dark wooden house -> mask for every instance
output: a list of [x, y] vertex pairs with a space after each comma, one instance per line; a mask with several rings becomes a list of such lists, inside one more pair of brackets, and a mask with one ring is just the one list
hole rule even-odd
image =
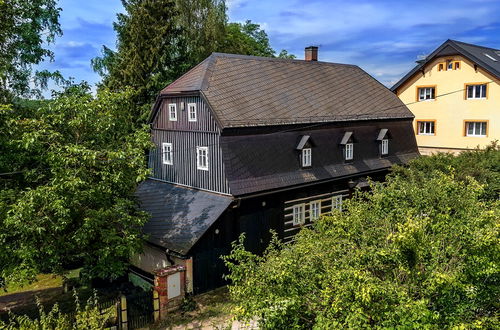
[[285, 242], [290, 242], [301, 227], [309, 225], [319, 216], [342, 206], [342, 202], [354, 189], [366, 185], [366, 177], [382, 180], [392, 165], [405, 163], [418, 155], [412, 124], [413, 115], [393, 93], [357, 66], [317, 62], [317, 49], [309, 48], [309, 60], [290, 60], [215, 53], [161, 91], [150, 117], [152, 139], [157, 147], [150, 152], [149, 163], [154, 175], [140, 185], [137, 194], [142, 208], [151, 214], [151, 219], [144, 228], [149, 237], [143, 254], [134, 259], [134, 265], [147, 273], [176, 262], [187, 266], [188, 291], [199, 293], [222, 285], [224, 268], [220, 255], [229, 253], [231, 243], [245, 231], [247, 248], [258, 253], [264, 250], [270, 238], [269, 229], [274, 229]]

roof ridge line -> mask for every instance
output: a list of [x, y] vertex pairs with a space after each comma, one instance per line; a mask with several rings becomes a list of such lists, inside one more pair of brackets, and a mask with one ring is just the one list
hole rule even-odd
[[252, 55], [234, 54], [229, 53], [213, 52], [211, 56], [231, 58], [241, 59], [256, 60], [270, 61], [283, 62], [287, 62], [299, 64], [313, 64], [346, 66], [351, 67], [359, 67], [355, 64], [341, 63], [334, 62], [318, 61], [309, 61], [298, 59], [293, 59], [273, 57], [259, 56]]

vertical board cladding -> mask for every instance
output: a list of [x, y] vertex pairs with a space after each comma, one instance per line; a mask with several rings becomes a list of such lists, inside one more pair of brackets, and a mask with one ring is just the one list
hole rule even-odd
[[[220, 145], [220, 131], [208, 108], [200, 97], [180, 97], [176, 98], [164, 99], [159, 112], [153, 122], [151, 135], [156, 148], [150, 151], [149, 166], [153, 172], [151, 177], [168, 182], [225, 194], [230, 194], [229, 186], [225, 174]], [[208, 171], [197, 169], [197, 147], [208, 147]], [[162, 143], [172, 143], [172, 165], [164, 164], [162, 157]], [[196, 122], [188, 121], [188, 103], [195, 103], [197, 111]], [[168, 106], [174, 102], [177, 106], [177, 121], [169, 121]], [[183, 105], [185, 110], [181, 109]]]

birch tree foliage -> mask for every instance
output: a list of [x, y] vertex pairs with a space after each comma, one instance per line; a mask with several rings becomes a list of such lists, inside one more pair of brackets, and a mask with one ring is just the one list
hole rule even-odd
[[47, 46], [54, 41], [56, 37], [62, 34], [59, 23], [59, 14], [61, 9], [57, 7], [57, 0], [0, 0], [0, 103], [6, 104], [16, 97], [25, 97], [40, 96], [40, 88], [46, 87], [48, 79], [54, 78], [58, 81], [64, 81], [59, 73], [52, 73], [45, 71], [39, 72], [33, 71], [33, 66], [47, 59], [53, 60], [53, 53]]

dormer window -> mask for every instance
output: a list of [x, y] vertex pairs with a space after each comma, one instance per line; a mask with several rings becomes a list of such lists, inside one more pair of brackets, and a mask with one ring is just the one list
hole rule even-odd
[[169, 120], [172, 121], [177, 121], [177, 108], [175, 103], [173, 103], [168, 105], [169, 113]]
[[310, 167], [312, 163], [312, 149], [310, 148], [306, 148], [302, 150], [302, 167]]
[[314, 145], [309, 135], [305, 135], [301, 136], [296, 148], [300, 153], [300, 164], [303, 168], [306, 167], [311, 167], [312, 165], [312, 148]]
[[345, 146], [345, 152], [344, 154], [345, 160], [352, 160], [353, 158], [353, 147], [354, 147], [353, 143], [347, 143]]
[[197, 114], [196, 107], [196, 103], [189, 103], [188, 106], [188, 121], [191, 122], [196, 122], [197, 120]]
[[347, 161], [349, 160], [353, 160], [354, 152], [354, 145], [353, 132], [345, 132], [340, 144], [343, 148], [344, 159]]
[[378, 134], [377, 139], [378, 143], [379, 141], [380, 147], [380, 155], [383, 156], [388, 154], [389, 152], [389, 140], [390, 134], [388, 129], [383, 128], [382, 130], [381, 128]]
[[383, 139], [381, 142], [381, 155], [386, 155], [388, 154], [389, 146], [389, 140], [387, 139]]

